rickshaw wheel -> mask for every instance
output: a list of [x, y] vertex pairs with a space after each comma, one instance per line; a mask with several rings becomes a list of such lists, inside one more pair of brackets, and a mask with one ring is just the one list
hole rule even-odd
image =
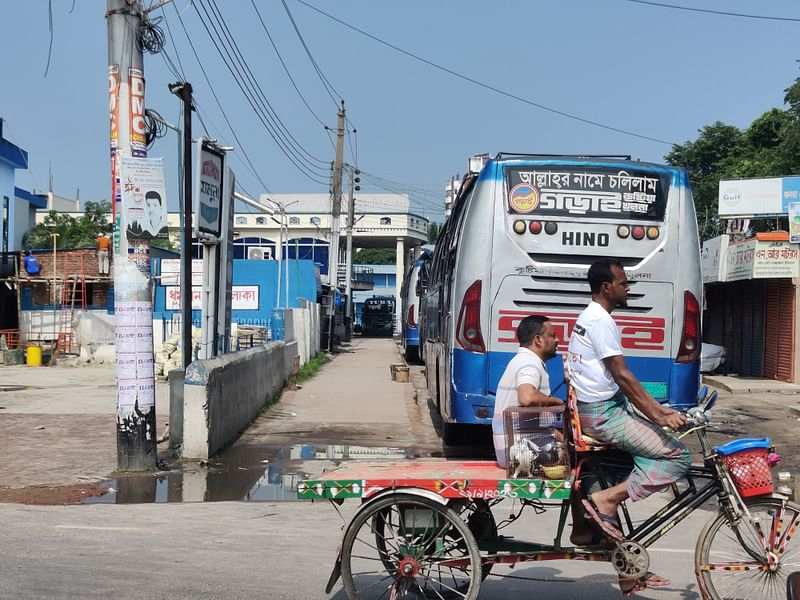
[[[790, 573], [797, 569], [800, 559], [800, 536], [794, 535], [800, 524], [800, 505], [777, 498], [767, 497], [758, 497], [745, 501], [749, 512], [759, 525], [758, 530], [749, 524], [747, 517], [742, 517], [738, 529], [731, 524], [726, 513], [722, 510], [709, 521], [701, 532], [697, 544], [695, 556], [695, 569], [698, 582], [710, 600], [736, 600], [748, 598], [758, 598], [762, 600], [782, 600], [786, 597]], [[740, 537], [750, 548], [750, 552], [743, 547]]]
[[465, 522], [454, 510], [427, 498], [410, 494], [393, 494], [376, 500], [356, 516], [348, 527], [342, 546], [342, 580], [350, 600], [369, 600], [383, 597], [394, 598], [455, 598], [469, 600], [477, 598], [481, 581], [481, 559], [476, 540]]

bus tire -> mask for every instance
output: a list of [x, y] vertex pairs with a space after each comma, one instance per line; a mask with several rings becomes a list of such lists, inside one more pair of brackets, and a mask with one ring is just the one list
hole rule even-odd
[[448, 446], [459, 446], [464, 445], [465, 441], [464, 430], [463, 426], [455, 423], [442, 422], [442, 439], [444, 444]]
[[407, 347], [405, 350], [405, 357], [407, 362], [410, 363], [416, 364], [420, 362], [419, 355], [419, 347]]

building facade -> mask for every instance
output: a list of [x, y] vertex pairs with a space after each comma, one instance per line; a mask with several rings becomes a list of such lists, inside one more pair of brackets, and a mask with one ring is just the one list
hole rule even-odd
[[760, 233], [751, 238], [732, 240], [727, 234], [704, 242], [702, 250], [704, 293], [703, 342], [725, 347], [726, 353], [726, 370], [744, 377], [760, 377], [800, 384], [800, 358], [797, 314], [800, 303], [800, 251], [797, 244], [790, 244], [787, 232]]

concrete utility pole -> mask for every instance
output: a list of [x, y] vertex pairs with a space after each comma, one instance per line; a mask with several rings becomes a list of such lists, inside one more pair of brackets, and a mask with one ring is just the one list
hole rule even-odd
[[338, 112], [336, 154], [333, 173], [332, 209], [331, 242], [329, 256], [330, 302], [329, 309], [330, 319], [329, 323], [328, 350], [332, 352], [334, 348], [335, 310], [335, 302], [338, 277], [339, 243], [344, 157], [345, 114], [344, 101], [342, 101]]
[[114, 279], [115, 301], [115, 333], [117, 417], [116, 421], [118, 471], [155, 471], [157, 456], [150, 263], [148, 241], [137, 241], [130, 251], [138, 261], [129, 260], [129, 245], [126, 234], [127, 225], [121, 203], [119, 157], [146, 157], [146, 140], [144, 122], [144, 82], [142, 50], [137, 47], [137, 32], [141, 22], [142, 9], [140, 0], [107, 0], [107, 17], [109, 74], [110, 142], [112, 169], [112, 196], [115, 210]]

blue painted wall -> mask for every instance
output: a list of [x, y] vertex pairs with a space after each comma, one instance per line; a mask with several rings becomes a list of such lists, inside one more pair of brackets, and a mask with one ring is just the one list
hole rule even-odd
[[[278, 271], [278, 262], [273, 260], [252, 260], [238, 259], [233, 261], [233, 285], [259, 285], [258, 310], [232, 310], [232, 322], [247, 324], [268, 324], [272, 310], [276, 307], [276, 286]], [[285, 273], [283, 268], [288, 264], [289, 284], [289, 308], [299, 307], [302, 299], [316, 301], [319, 288], [319, 281], [315, 267], [311, 260], [289, 260], [283, 262], [281, 270], [281, 288], [280, 307], [284, 307], [285, 293]], [[159, 283], [156, 286], [153, 311], [155, 319], [169, 320], [176, 311], [166, 310], [166, 288]], [[160, 259], [153, 259], [153, 269], [156, 273], [160, 272]], [[193, 321], [198, 322], [200, 318], [200, 310], [193, 310]]]

